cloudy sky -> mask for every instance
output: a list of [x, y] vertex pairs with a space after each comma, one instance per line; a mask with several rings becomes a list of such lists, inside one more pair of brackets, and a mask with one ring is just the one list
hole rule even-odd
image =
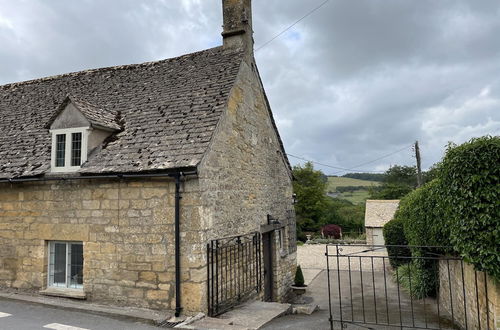
[[[287, 153], [346, 170], [367, 163], [350, 171], [382, 171], [395, 164], [415, 164], [410, 145], [416, 140], [420, 142], [424, 169], [440, 159], [448, 141], [460, 143], [474, 137], [500, 134], [500, 0], [331, 0], [275, 40], [256, 52], [256, 58]], [[219, 45], [222, 20], [220, 0], [0, 0], [0, 84], [92, 68], [158, 60]], [[326, 0], [253, 0], [255, 43], [259, 47]], [[343, 170], [317, 165], [328, 174], [344, 174]], [[289, 158], [295, 164], [301, 163], [301, 159]]]

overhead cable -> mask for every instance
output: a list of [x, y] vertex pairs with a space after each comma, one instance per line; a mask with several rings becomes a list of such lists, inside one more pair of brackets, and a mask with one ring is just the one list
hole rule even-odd
[[[310, 160], [305, 158], [290, 154], [287, 153], [288, 156], [295, 158], [313, 163], [318, 165], [335, 169], [340, 170], [342, 170], [334, 173], [335, 174], [342, 172], [345, 172], [353, 170], [365, 165], [373, 163], [377, 161], [388, 157], [403, 151], [413, 146], [414, 145], [409, 145], [390, 153], [372, 160], [349, 168], [345, 168], [331, 165], [325, 164]], [[357, 170], [358, 172], [381, 173], [385, 172], [386, 171], [376, 170]]]
[[273, 41], [278, 38], [297, 24], [301, 21], [303, 20], [328, 3], [331, 0], [327, 0], [322, 3], [310, 11], [292, 24], [263, 44], [255, 49], [255, 53], [256, 52], [263, 48]]

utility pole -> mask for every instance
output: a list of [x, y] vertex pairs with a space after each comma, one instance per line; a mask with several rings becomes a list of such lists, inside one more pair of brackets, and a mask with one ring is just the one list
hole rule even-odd
[[421, 162], [420, 152], [419, 148], [418, 139], [415, 143], [415, 150], [417, 166], [417, 187], [421, 187], [423, 183], [422, 181]]

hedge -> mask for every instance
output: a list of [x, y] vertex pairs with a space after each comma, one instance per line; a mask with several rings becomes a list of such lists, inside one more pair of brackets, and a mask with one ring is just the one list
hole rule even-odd
[[[500, 137], [492, 137], [488, 136], [471, 140], [459, 146], [448, 145], [446, 154], [439, 166], [436, 179], [409, 194], [402, 199], [393, 221], [402, 223], [405, 237], [409, 245], [424, 246], [451, 246], [447, 249], [434, 249], [412, 248], [412, 256], [423, 256], [430, 252], [444, 254], [449, 253], [461, 255], [478, 269], [486, 272], [495, 278], [500, 279], [500, 203]], [[420, 278], [415, 283], [422, 283], [423, 287], [415, 289], [419, 292], [432, 293], [435, 287], [436, 276], [433, 261], [415, 263], [407, 268], [419, 268], [414, 273]]]
[[[438, 178], [428, 183], [422, 187], [413, 191], [402, 199], [401, 206], [395, 214], [395, 218], [402, 221], [405, 235], [409, 245], [424, 246], [450, 246], [450, 236], [447, 217], [444, 211], [444, 206], [442, 201], [440, 200], [443, 193], [442, 188]], [[414, 249], [414, 253], [424, 253], [427, 251], [418, 251]], [[443, 250], [433, 252], [448, 252]]]
[[[384, 227], [384, 236], [389, 245], [404, 241], [396, 233], [402, 229], [408, 245], [417, 246], [448, 246], [440, 249], [411, 247], [411, 255], [415, 257], [427, 256], [431, 253], [448, 254], [458, 254], [478, 269], [486, 272], [496, 279], [500, 278], [500, 137], [488, 136], [471, 140], [459, 146], [449, 145], [445, 156], [437, 169], [436, 179], [413, 191], [403, 198], [393, 220]], [[408, 289], [409, 282], [406, 278], [412, 277], [411, 295], [418, 298], [434, 294], [438, 284], [436, 261], [432, 260], [416, 259], [409, 264], [402, 265], [398, 262], [398, 274], [402, 285]]]
[[477, 269], [485, 271], [495, 278], [500, 280], [500, 141], [500, 136], [475, 138], [459, 146], [450, 145], [439, 169], [440, 188], [442, 194], [440, 198], [444, 206], [450, 233], [450, 241], [454, 248], [469, 262], [475, 265]]
[[[428, 248], [423, 246], [449, 246], [449, 235], [448, 228], [442, 206], [439, 200], [440, 196], [440, 185], [438, 180], [435, 180], [414, 191], [413, 191], [402, 199], [400, 206], [394, 218], [402, 223], [405, 237], [409, 245], [413, 246], [410, 253], [414, 257], [424, 257], [435, 256], [435, 253], [443, 253], [450, 252], [449, 249]], [[438, 283], [438, 275], [436, 266], [437, 260], [433, 259], [413, 259], [411, 265], [407, 265], [398, 269], [399, 273], [404, 275], [400, 279], [401, 283], [410, 293], [414, 298], [422, 298], [426, 296], [434, 296]], [[411, 276], [411, 289], [409, 286], [410, 279], [405, 280], [405, 276]]]

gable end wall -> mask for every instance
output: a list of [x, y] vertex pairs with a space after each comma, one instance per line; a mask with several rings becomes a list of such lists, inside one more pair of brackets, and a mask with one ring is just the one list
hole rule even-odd
[[274, 300], [283, 301], [286, 297], [293, 279], [296, 265], [295, 230], [295, 219], [293, 211], [292, 198], [293, 191], [291, 174], [283, 156], [279, 138], [275, 130], [257, 72], [253, 64], [243, 61], [237, 80], [233, 87], [223, 116], [214, 135], [210, 149], [199, 166], [199, 175], [202, 205], [202, 224], [205, 228], [207, 240], [229, 236], [242, 235], [261, 230], [261, 226], [267, 224], [267, 214], [283, 223], [290, 221], [289, 226], [285, 227], [285, 243], [282, 251], [279, 247], [278, 231], [274, 236]]

